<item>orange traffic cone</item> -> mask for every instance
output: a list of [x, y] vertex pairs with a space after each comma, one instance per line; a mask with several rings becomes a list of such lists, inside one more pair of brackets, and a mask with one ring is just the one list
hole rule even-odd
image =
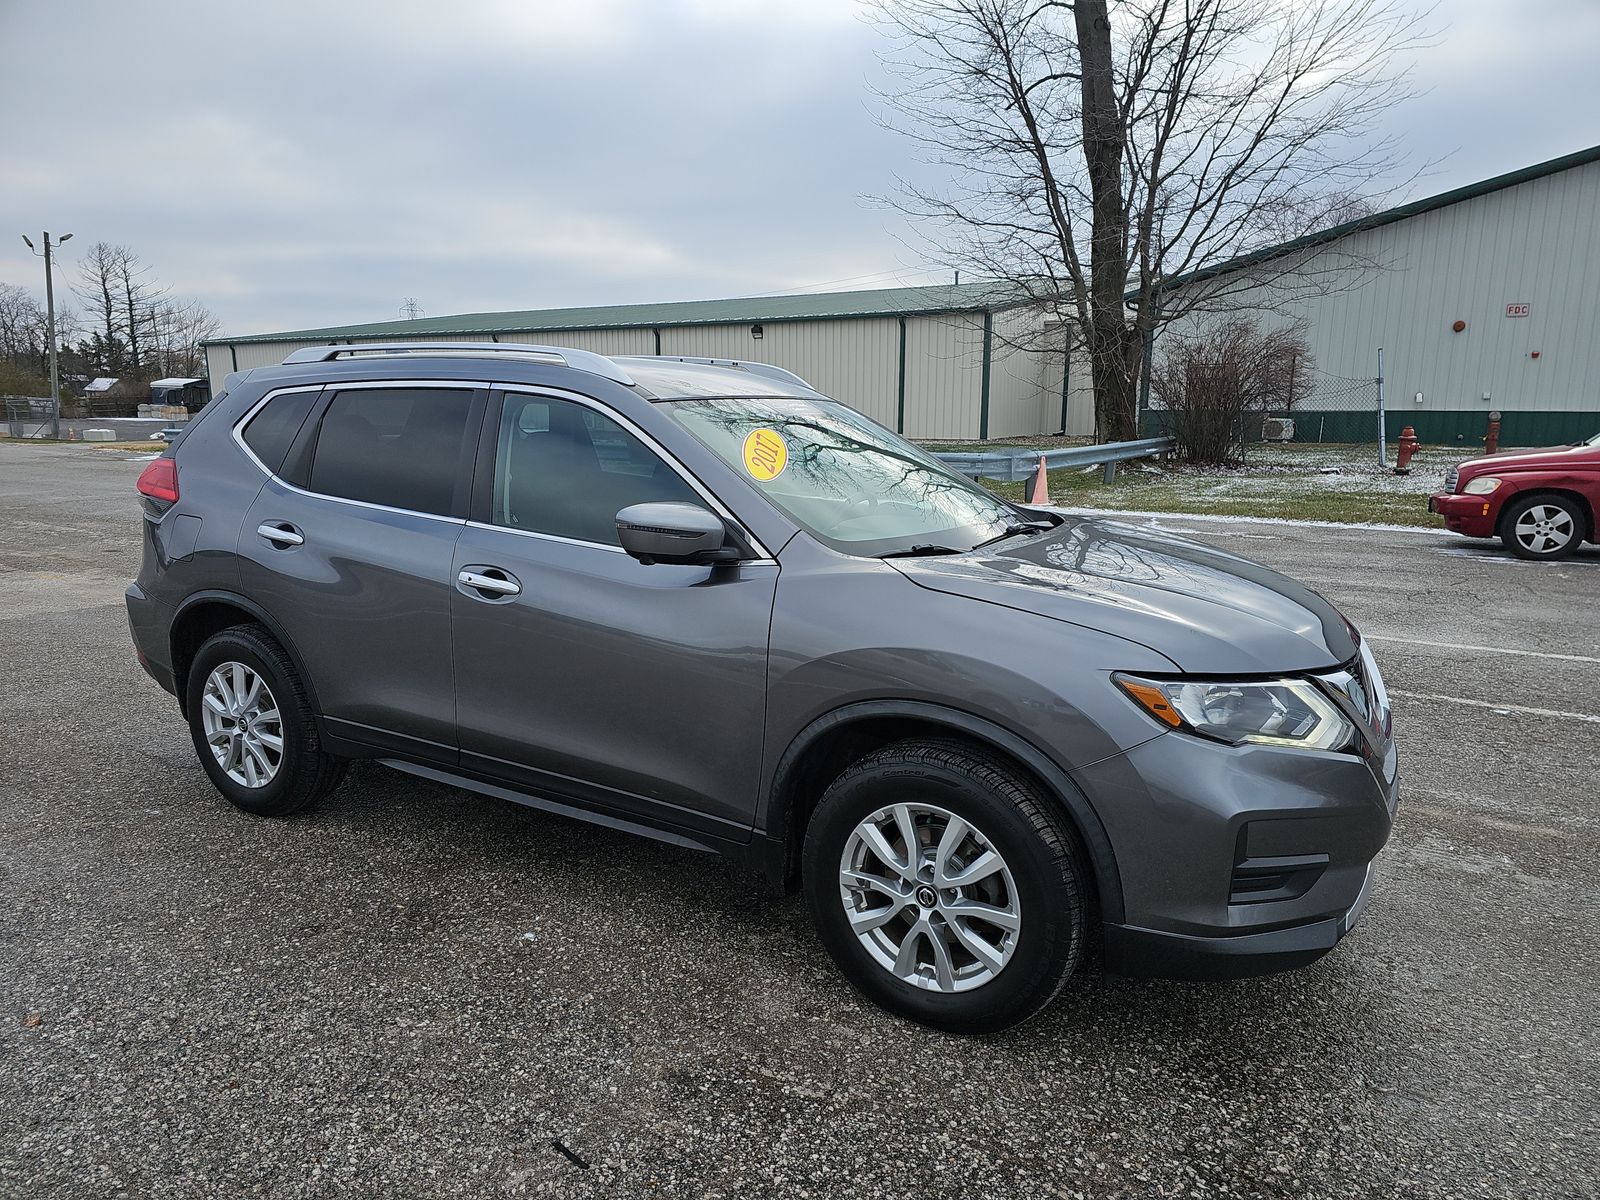
[[1036, 472], [1033, 479], [1028, 501], [1029, 505], [1048, 505], [1050, 501], [1047, 483], [1047, 471], [1045, 457], [1041, 454]]

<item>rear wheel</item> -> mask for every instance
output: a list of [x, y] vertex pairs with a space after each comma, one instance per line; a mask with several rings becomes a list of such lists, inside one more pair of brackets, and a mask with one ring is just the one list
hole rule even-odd
[[856, 762], [828, 788], [807, 830], [802, 866], [808, 899], [821, 938], [839, 968], [860, 991], [892, 1012], [945, 1030], [972, 1033], [1000, 1030], [1034, 1016], [1056, 996], [1080, 962], [1087, 933], [1086, 873], [1074, 833], [1038, 788], [1000, 761], [958, 741], [912, 740], [890, 745]]
[[285, 816], [312, 803], [337, 786], [346, 771], [347, 761], [323, 753], [308, 694], [286, 653], [263, 627], [251, 624], [227, 628], [210, 637], [198, 650], [188, 671], [186, 705], [192, 738], [202, 766], [218, 790], [233, 804], [258, 816]]
[[1575, 501], [1557, 494], [1534, 494], [1509, 504], [1501, 519], [1500, 534], [1503, 544], [1518, 556], [1532, 560], [1554, 560], [1567, 557], [1577, 549], [1586, 536], [1586, 518]]

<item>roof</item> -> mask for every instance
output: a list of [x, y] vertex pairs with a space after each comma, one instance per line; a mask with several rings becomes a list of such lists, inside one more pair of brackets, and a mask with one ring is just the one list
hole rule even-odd
[[793, 382], [719, 363], [699, 363], [645, 356], [614, 356], [613, 361], [626, 370], [633, 380], [655, 399], [713, 398], [726, 397], [784, 397], [815, 398], [819, 394], [799, 380]]
[[1014, 307], [1027, 301], [1014, 289], [1002, 283], [983, 282], [795, 295], [468, 314], [421, 318], [208, 339], [206, 345], [291, 341], [324, 341], [394, 337], [420, 337], [639, 328], [922, 315], [993, 310]]
[[186, 387], [191, 385], [204, 383], [207, 381], [201, 378], [174, 377], [155, 380], [150, 385], [151, 387], [174, 388]]
[[[1393, 207], [1282, 243], [1270, 246], [1163, 281], [1161, 287], [1167, 289], [1200, 281], [1302, 250], [1326, 244], [1348, 235], [1404, 220], [1600, 160], [1600, 146], [1595, 146], [1448, 191]], [[1130, 298], [1137, 294], [1135, 290], [1126, 294]]]

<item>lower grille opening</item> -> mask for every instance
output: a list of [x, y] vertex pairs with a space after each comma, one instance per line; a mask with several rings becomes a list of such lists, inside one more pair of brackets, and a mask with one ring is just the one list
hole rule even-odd
[[1314, 885], [1330, 861], [1326, 853], [1284, 856], [1243, 858], [1236, 862], [1231, 881], [1229, 903], [1236, 905], [1295, 899], [1303, 895]]

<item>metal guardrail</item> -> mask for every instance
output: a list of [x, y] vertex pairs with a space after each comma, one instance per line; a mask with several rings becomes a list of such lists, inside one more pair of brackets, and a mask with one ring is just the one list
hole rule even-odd
[[1117, 463], [1156, 455], [1172, 453], [1177, 449], [1176, 439], [1169, 436], [1128, 441], [1042, 451], [1023, 448], [976, 452], [957, 452], [937, 453], [936, 457], [959, 473], [974, 478], [988, 478], [1005, 481], [1023, 480], [1032, 476], [1042, 455], [1048, 469], [1105, 465], [1105, 483], [1113, 482]]

